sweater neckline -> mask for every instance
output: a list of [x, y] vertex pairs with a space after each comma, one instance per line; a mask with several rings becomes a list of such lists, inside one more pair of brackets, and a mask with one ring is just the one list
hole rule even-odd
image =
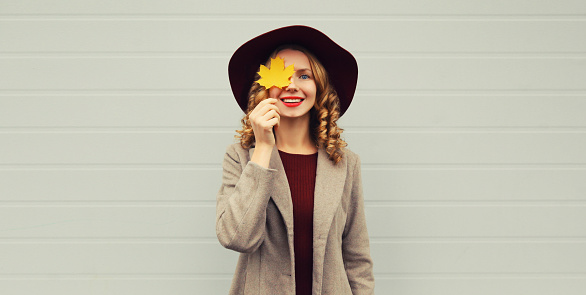
[[288, 155], [303, 156], [312, 156], [317, 155], [318, 152], [316, 152], [312, 154], [297, 154], [285, 152], [281, 150], [277, 150], [281, 153], [287, 154]]

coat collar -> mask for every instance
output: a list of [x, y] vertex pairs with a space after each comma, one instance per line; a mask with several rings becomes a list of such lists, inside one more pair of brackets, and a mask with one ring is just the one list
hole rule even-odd
[[[347, 160], [345, 155], [339, 163], [335, 165], [332, 161], [328, 159], [328, 155], [324, 148], [318, 148], [318, 155], [314, 195], [313, 236], [314, 245], [327, 238], [334, 215], [340, 203], [346, 178], [347, 166]], [[293, 233], [293, 210], [291, 193], [284, 168], [276, 145], [274, 144], [269, 165], [269, 169], [275, 169], [278, 171], [275, 179], [275, 190], [271, 195], [272, 198], [282, 215], [289, 233]], [[254, 147], [249, 149], [249, 155], [251, 159], [254, 151]]]

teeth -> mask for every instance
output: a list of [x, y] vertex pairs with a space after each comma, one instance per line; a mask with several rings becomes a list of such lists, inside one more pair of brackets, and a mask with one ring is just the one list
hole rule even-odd
[[283, 99], [284, 102], [293, 103], [297, 102], [301, 102], [303, 100], [301, 99]]

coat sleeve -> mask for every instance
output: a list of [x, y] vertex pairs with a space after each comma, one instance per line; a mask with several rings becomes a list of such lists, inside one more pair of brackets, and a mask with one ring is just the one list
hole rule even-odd
[[361, 174], [361, 162], [359, 156], [355, 153], [356, 163], [354, 170], [353, 182], [351, 196], [345, 228], [342, 237], [342, 249], [344, 264], [351, 288], [354, 295], [360, 294], [369, 295], [374, 294], [374, 286], [373, 263], [370, 254], [370, 248], [365, 216]]
[[273, 180], [277, 170], [263, 167], [254, 162], [248, 161], [243, 169], [239, 157], [233, 144], [227, 147], [222, 166], [223, 166], [222, 184], [217, 195], [216, 218], [216, 234], [221, 245], [228, 249], [243, 253], [250, 253], [255, 251], [262, 243], [264, 239], [266, 219], [266, 209], [270, 196]]

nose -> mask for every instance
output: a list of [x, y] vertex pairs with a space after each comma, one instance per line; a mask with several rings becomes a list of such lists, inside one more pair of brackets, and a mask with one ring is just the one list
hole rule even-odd
[[292, 77], [291, 82], [285, 89], [287, 91], [297, 91], [298, 89], [298, 88], [294, 82], [292, 81], [294, 80]]

